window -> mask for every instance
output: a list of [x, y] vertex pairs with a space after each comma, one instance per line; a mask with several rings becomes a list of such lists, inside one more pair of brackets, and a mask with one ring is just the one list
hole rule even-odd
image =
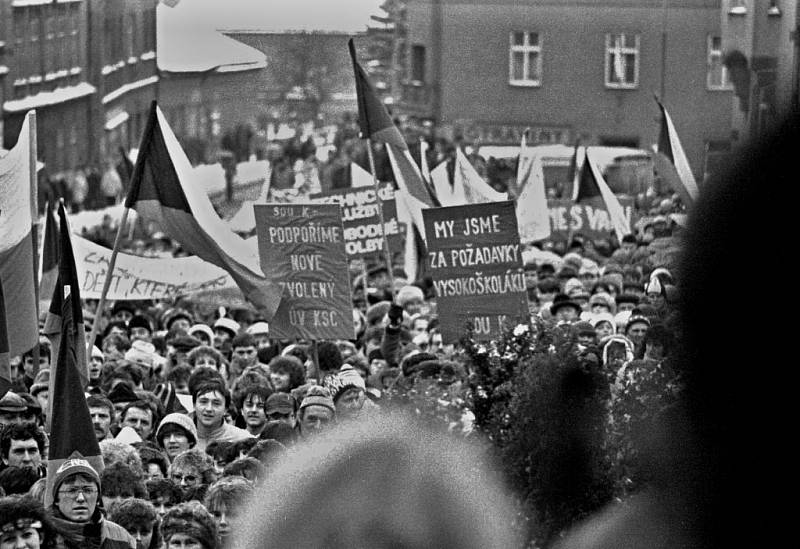
[[509, 84], [516, 86], [541, 86], [541, 45], [538, 33], [517, 31], [510, 34], [509, 64]]
[[606, 34], [605, 83], [606, 88], [627, 89], [638, 88], [640, 36], [636, 34]]
[[720, 36], [708, 36], [707, 43], [707, 88], [710, 90], [731, 90], [731, 85], [728, 75], [727, 69], [722, 62], [723, 58], [722, 41]]
[[729, 9], [728, 13], [731, 15], [745, 15], [747, 12], [746, 0], [731, 0]]
[[425, 65], [426, 49], [424, 45], [413, 45], [411, 49], [411, 79], [413, 83], [423, 83], [425, 80]]

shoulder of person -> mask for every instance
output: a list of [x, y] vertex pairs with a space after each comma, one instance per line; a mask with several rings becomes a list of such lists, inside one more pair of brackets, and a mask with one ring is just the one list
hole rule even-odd
[[101, 539], [101, 549], [134, 549], [137, 547], [136, 540], [120, 525], [107, 519], [102, 522]]

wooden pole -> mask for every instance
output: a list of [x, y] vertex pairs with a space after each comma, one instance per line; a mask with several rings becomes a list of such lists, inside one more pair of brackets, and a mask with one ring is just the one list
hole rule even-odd
[[362, 257], [362, 283], [365, 302], [365, 312], [369, 308], [368, 295], [368, 273], [366, 265], [366, 259]]
[[394, 296], [394, 280], [392, 267], [391, 256], [388, 244], [388, 239], [385, 230], [385, 223], [382, 208], [382, 200], [379, 191], [379, 186], [376, 174], [374, 159], [372, 148], [372, 142], [370, 138], [366, 138], [367, 144], [368, 155], [373, 181], [378, 209], [380, 229], [383, 240], [384, 255], [391, 287], [392, 296]]
[[99, 329], [99, 322], [104, 310], [107, 295], [110, 285], [122, 235], [124, 231], [127, 220], [129, 208], [125, 207], [117, 232], [111, 256], [105, 278], [99, 302], [96, 309], [95, 316], [87, 345], [87, 356], [91, 356], [92, 348]]
[[29, 167], [31, 206], [31, 220], [32, 264], [34, 287], [34, 296], [36, 312], [37, 332], [36, 343], [32, 349], [33, 371], [35, 376], [39, 369], [40, 352], [38, 323], [40, 315], [39, 306], [39, 299], [40, 295], [39, 284], [38, 221], [39, 217], [38, 204], [37, 148], [38, 148], [36, 111], [32, 110], [27, 114], [29, 125]]

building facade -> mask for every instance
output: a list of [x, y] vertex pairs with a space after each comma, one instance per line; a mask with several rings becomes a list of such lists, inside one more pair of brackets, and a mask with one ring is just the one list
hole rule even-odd
[[672, 117], [697, 177], [703, 179], [706, 151], [712, 144], [731, 141], [733, 91], [722, 62], [720, 0], [530, 0], [524, 3], [511, 0], [407, 0], [405, 14], [407, 29], [407, 65], [397, 112], [432, 119], [452, 135], [479, 144], [516, 144], [527, 127], [534, 143], [575, 143], [648, 148], [657, 142], [658, 110], [653, 95], [661, 97]]
[[76, 170], [91, 167], [102, 169], [104, 164], [119, 161], [118, 148], [135, 146], [145, 111], [156, 94], [157, 72], [155, 65], [155, 11], [157, 0], [138, 0], [134, 2], [119, 0], [0, 0], [0, 91], [3, 144], [7, 148], [14, 145], [26, 111], [35, 109], [37, 113], [38, 154], [45, 167], [42, 173], [44, 177], [67, 177]]

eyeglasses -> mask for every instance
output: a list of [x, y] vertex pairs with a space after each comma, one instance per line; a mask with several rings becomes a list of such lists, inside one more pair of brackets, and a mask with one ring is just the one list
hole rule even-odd
[[84, 496], [88, 498], [94, 496], [96, 496], [98, 492], [97, 487], [93, 486], [74, 486], [76, 487], [67, 488], [59, 491], [59, 494], [70, 499], [77, 499], [79, 493], [83, 493]]
[[171, 478], [175, 483], [185, 482], [188, 484], [192, 484], [198, 480], [198, 477], [195, 475], [188, 475], [172, 474]]
[[291, 414], [287, 413], [273, 412], [268, 415], [268, 417], [272, 420], [277, 420], [289, 418]]

